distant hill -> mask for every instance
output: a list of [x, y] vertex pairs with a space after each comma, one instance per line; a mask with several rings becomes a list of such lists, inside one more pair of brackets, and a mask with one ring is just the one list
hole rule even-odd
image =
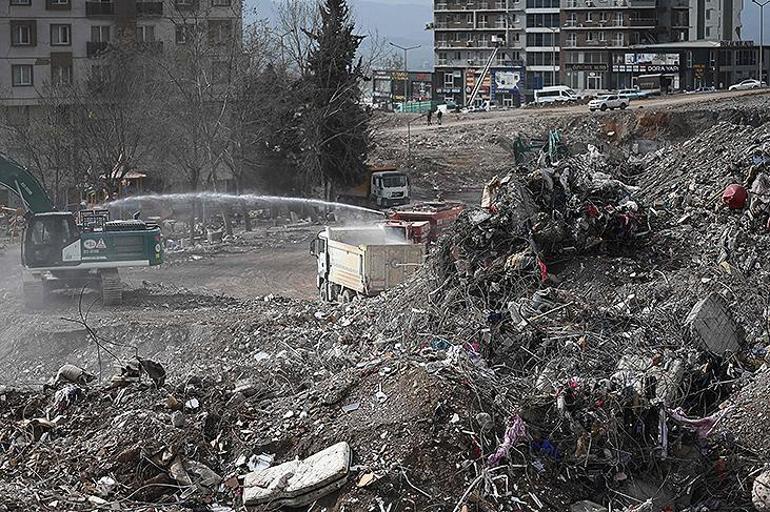
[[[432, 70], [433, 64], [433, 32], [425, 30], [425, 25], [433, 20], [432, 0], [351, 0], [357, 27], [364, 34], [377, 32], [380, 38], [390, 41], [402, 46], [422, 45], [421, 47], [409, 52], [409, 70]], [[274, 20], [275, 6], [273, 0], [247, 0], [247, 5], [252, 8], [256, 8], [258, 16]]]

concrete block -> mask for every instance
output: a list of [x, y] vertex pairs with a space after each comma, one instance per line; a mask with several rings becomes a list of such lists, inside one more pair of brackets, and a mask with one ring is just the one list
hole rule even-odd
[[739, 352], [744, 342], [744, 331], [734, 320], [724, 299], [718, 293], [712, 293], [694, 305], [685, 322], [691, 329], [696, 340], [700, 342], [703, 348], [717, 355], [722, 355], [728, 352]]

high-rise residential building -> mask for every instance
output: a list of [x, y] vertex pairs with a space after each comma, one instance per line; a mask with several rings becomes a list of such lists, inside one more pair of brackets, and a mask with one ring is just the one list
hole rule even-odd
[[526, 80], [528, 89], [539, 89], [545, 86], [555, 85], [559, 83], [559, 71], [560, 49], [559, 39], [560, 33], [560, 0], [526, 0], [525, 12], [526, 20], [525, 30], [526, 34], [525, 46], [526, 50]]
[[94, 59], [112, 45], [120, 45], [129, 40], [144, 54], [156, 56], [186, 43], [192, 26], [207, 31], [209, 41], [213, 46], [240, 36], [241, 26], [240, 0], [5, 0], [0, 5], [0, 106], [24, 106], [34, 104], [40, 97], [45, 86], [84, 80], [99, 70], [99, 63]]
[[[480, 101], [492, 99], [500, 105], [511, 105], [519, 101], [524, 88], [525, 38], [525, 0], [434, 0], [434, 21], [432, 25], [434, 32], [435, 64], [434, 89], [437, 98], [459, 104], [465, 104], [478, 81], [482, 81], [478, 97]], [[480, 75], [491, 58], [491, 69], [482, 79]]]
[[659, 21], [661, 0], [584, 0], [561, 0], [562, 82], [576, 90], [599, 91], [631, 87], [634, 61], [632, 47], [671, 40], [671, 27], [663, 30]]
[[689, 40], [731, 41], [740, 39], [742, 0], [689, 0], [689, 18], [690, 22], [689, 35]]

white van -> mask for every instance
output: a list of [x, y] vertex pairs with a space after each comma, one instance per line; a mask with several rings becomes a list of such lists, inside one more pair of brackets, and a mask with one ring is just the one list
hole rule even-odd
[[577, 93], [569, 87], [560, 85], [558, 86], [553, 86], [543, 87], [542, 89], [534, 91], [534, 102], [542, 104], [545, 103], [564, 102], [577, 101], [578, 97]]

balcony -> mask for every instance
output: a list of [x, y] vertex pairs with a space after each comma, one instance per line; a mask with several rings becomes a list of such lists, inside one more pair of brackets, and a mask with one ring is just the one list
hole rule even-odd
[[87, 58], [92, 58], [97, 56], [103, 53], [108, 49], [109, 43], [105, 42], [86, 42]]
[[657, 24], [657, 20], [653, 18], [633, 18], [629, 20], [629, 26], [634, 27], [650, 27], [654, 28]]
[[143, 1], [136, 3], [137, 13], [138, 16], [163, 16], [163, 1]]
[[474, 29], [473, 23], [458, 21], [436, 21], [434, 24], [434, 29], [445, 30], [470, 30]]
[[495, 10], [507, 10], [507, 6], [504, 0], [487, 1], [481, 0], [479, 1], [457, 2], [437, 2], [434, 5], [436, 11], [454, 11]]
[[86, 16], [90, 17], [99, 16], [110, 16], [114, 15], [114, 5], [112, 2], [86, 1]]

